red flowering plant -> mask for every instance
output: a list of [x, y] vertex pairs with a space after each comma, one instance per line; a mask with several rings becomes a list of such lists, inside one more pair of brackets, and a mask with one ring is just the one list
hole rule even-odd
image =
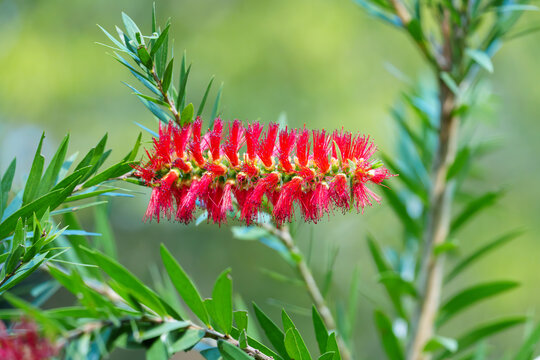
[[[224, 122], [219, 118], [215, 119], [213, 126], [205, 135], [201, 135], [202, 121], [198, 116], [194, 122], [180, 127], [171, 122], [167, 125], [160, 125], [159, 136], [153, 139], [153, 149], [147, 152], [148, 159], [136, 168], [135, 176], [143, 179], [145, 184], [153, 189], [145, 218], [154, 218], [159, 222], [162, 216], [185, 223], [192, 222], [197, 204], [208, 212], [208, 220], [218, 224], [226, 222], [228, 213], [233, 212], [237, 218], [249, 225], [256, 219], [262, 208], [266, 208], [278, 226], [294, 219], [294, 203], [298, 204], [304, 220], [314, 222], [337, 209], [348, 211], [352, 205], [359, 211], [374, 201], [380, 202], [380, 198], [367, 187], [368, 183], [379, 184], [391, 175], [381, 162], [370, 160], [376, 149], [369, 137], [340, 130], [329, 134], [324, 130], [290, 129], [286, 127], [280, 130], [278, 123], [271, 123], [264, 134], [262, 124], [255, 122], [244, 126], [238, 119], [229, 124], [229, 136], [223, 137]], [[240, 153], [245, 143], [246, 150]]]
[[[197, 109], [188, 100], [186, 86], [191, 68], [183, 55], [177, 84], [173, 82], [174, 64], [169, 52], [169, 23], [160, 29], [153, 10], [151, 35], [144, 35], [129, 15], [122, 14], [124, 29], [116, 28], [117, 37], [103, 30], [112, 43], [114, 56], [149, 92], [130, 87], [157, 120], [157, 132], [139, 125], [152, 135], [141, 161], [136, 161], [142, 137], [120, 162], [100, 171], [111, 151], [105, 151], [106, 136], [71, 169], [76, 156], [66, 158], [68, 140], [67, 136], [45, 170], [40, 141], [23, 190], [13, 191], [14, 160], [0, 179], [0, 295], [0, 318], [12, 321], [9, 327], [0, 322], [0, 359], [40, 360], [49, 358], [92, 359], [107, 358], [115, 348], [143, 349], [149, 359], [168, 359], [177, 352], [196, 350], [208, 360], [350, 360], [363, 357], [394, 360], [497, 359], [500, 351], [489, 353], [484, 343], [489, 336], [532, 320], [524, 316], [504, 317], [466, 330], [444, 326], [474, 304], [517, 287], [517, 281], [498, 280], [463, 286], [458, 292], [445, 286], [486, 254], [518, 236], [517, 230], [482, 244], [464, 257], [457, 256], [455, 235], [483, 209], [495, 203], [501, 192], [465, 196], [462, 187], [485, 149], [481, 143], [459, 141], [458, 131], [472, 110], [484, 105], [475, 96], [483, 70], [492, 71], [491, 58], [500, 42], [528, 6], [522, 2], [450, 1], [436, 3], [389, 1], [357, 1], [373, 15], [408, 33], [436, 75], [436, 87], [414, 86], [391, 111], [400, 132], [398, 155], [381, 154], [384, 163], [376, 159], [377, 148], [370, 137], [341, 129], [311, 130], [305, 126], [296, 128], [276, 123], [225, 121], [220, 109], [222, 88], [217, 91], [208, 127], [203, 122], [202, 115], [213, 85], [211, 79]], [[221, 226], [230, 223], [235, 238], [256, 240], [279, 253], [296, 272], [296, 278], [270, 269], [266, 271], [274, 279], [301, 286], [311, 298], [311, 317], [315, 338], [310, 341], [289, 315], [293, 310], [305, 315], [304, 303], [283, 305], [280, 322], [276, 322], [258, 304], [248, 307], [234, 294], [229, 268], [219, 275], [208, 298], [202, 295], [192, 278], [163, 244], [160, 249], [163, 269], [153, 269], [153, 287], [147, 286], [120, 262], [103, 202], [111, 196], [126, 196], [132, 189], [119, 187], [121, 182], [139, 185], [150, 189], [150, 200], [143, 220], [174, 220], [186, 224], [205, 221]], [[329, 296], [338, 251], [330, 251], [327, 271], [314, 267], [309, 255], [303, 254], [292, 225], [295, 221], [317, 223], [337, 212], [363, 212], [366, 207], [383, 201], [394, 216], [384, 223], [401, 222], [402, 247], [382, 246], [370, 235], [367, 242], [380, 286], [363, 291], [373, 301], [374, 326], [362, 326], [380, 336], [380, 350], [355, 337], [357, 311], [363, 285], [358, 272], [352, 273], [348, 300], [339, 292]], [[516, 360], [532, 359], [540, 339], [540, 324], [527, 329], [524, 340], [511, 348]], [[75, 296], [75, 306], [41, 309], [41, 305], [61, 286]], [[97, 232], [85, 232], [74, 213], [86, 207], [94, 207]], [[389, 301], [379, 301], [379, 290], [387, 294]], [[471, 200], [459, 206], [457, 195]], [[18, 322], [24, 314], [36, 322]], [[399, 174], [388, 187], [385, 180]], [[468, 327], [474, 321], [461, 317]], [[452, 292], [441, 302], [441, 293]], [[493, 22], [482, 23], [487, 15]], [[44, 329], [51, 340], [41, 336]], [[445, 272], [445, 263], [453, 267]]]

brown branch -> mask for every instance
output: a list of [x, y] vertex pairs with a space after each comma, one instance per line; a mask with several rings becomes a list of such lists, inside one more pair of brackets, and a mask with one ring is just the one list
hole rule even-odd
[[[445, 254], [435, 255], [434, 248], [445, 241], [449, 233], [450, 215], [453, 185], [447, 181], [447, 173], [456, 156], [459, 119], [452, 114], [456, 106], [456, 96], [440, 78], [439, 82], [440, 120], [440, 127], [438, 137], [438, 148], [435, 154], [432, 171], [432, 181], [424, 242], [424, 252], [419, 277], [419, 288], [421, 303], [412, 325], [413, 329], [413, 336], [410, 344], [407, 359], [412, 360], [419, 360], [430, 359], [429, 355], [423, 352], [424, 346], [434, 334], [434, 324], [439, 307], [444, 271]], [[450, 70], [452, 62], [450, 15], [446, 9], [441, 27], [444, 39], [443, 54], [446, 60], [446, 70]]]
[[308, 265], [305, 261], [298, 247], [295, 245], [291, 235], [287, 227], [279, 228], [273, 226], [269, 224], [260, 223], [259, 226], [275, 236], [285, 245], [289, 252], [297, 258], [296, 263], [297, 270], [305, 285], [309, 294], [313, 301], [328, 331], [336, 331], [338, 346], [343, 360], [350, 360], [352, 357], [350, 352], [346, 344], [336, 330], [336, 323], [332, 314], [318, 286]]

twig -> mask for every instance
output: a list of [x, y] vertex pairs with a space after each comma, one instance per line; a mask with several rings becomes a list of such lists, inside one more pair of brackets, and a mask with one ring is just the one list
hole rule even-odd
[[325, 300], [315, 280], [311, 271], [299, 249], [295, 244], [287, 227], [278, 228], [266, 223], [260, 223], [259, 226], [277, 237], [287, 248], [290, 253], [298, 256], [295, 256], [297, 270], [305, 285], [309, 294], [313, 301], [326, 327], [329, 331], [336, 331], [337, 339], [342, 360], [348, 360], [352, 359], [350, 351], [340, 335], [337, 333], [336, 328], [336, 323], [330, 310], [327, 305]]
[[[215, 340], [223, 340], [239, 348], [257, 360], [273, 360], [273, 357], [265, 355], [260, 351], [250, 346], [242, 348], [239, 342], [228, 335], [218, 332], [213, 329], [199, 326], [190, 322], [190, 324], [184, 329], [203, 330], [205, 333], [204, 338]], [[87, 323], [80, 327], [67, 332], [65, 335], [61, 336], [57, 342], [59, 347], [63, 347], [66, 343], [82, 335], [91, 333], [102, 328], [112, 326], [118, 326], [112, 320], [98, 320]], [[90, 288], [107, 298], [112, 302], [116, 304], [126, 304], [124, 300], [111, 288], [107, 285], [90, 279], [85, 279], [85, 284]], [[170, 317], [165, 318], [150, 316], [144, 316], [138, 320], [158, 324], [166, 322], [178, 321]], [[131, 322], [134, 318], [130, 317], [125, 319], [119, 319], [120, 322]], [[66, 273], [68, 271], [58, 266], [54, 266], [61, 271]], [[49, 272], [48, 266], [42, 268]]]
[[169, 98], [169, 97], [167, 93], [168, 92], [163, 89], [162, 82], [159, 78], [156, 71], [155, 65], [154, 65], [150, 72], [151, 72], [152, 76], [158, 87], [158, 88], [161, 93], [163, 97], [163, 101], [167, 103], [169, 105], [169, 109], [173, 115], [174, 117], [175, 122], [180, 126], [181, 126], [181, 119], [180, 115], [176, 109], [176, 107], [173, 99]]
[[[180, 330], [184, 331], [190, 329], [198, 331], [204, 331], [203, 338], [214, 340], [222, 340], [227, 342], [234, 346], [238, 347], [256, 360], [273, 360], [273, 357], [265, 355], [261, 351], [250, 346], [241, 347], [238, 341], [227, 335], [218, 332], [212, 329], [206, 328], [191, 323]], [[119, 325], [110, 320], [100, 320], [89, 322], [80, 327], [67, 332], [57, 341], [57, 346], [62, 347], [64, 346], [69, 342], [83, 335], [92, 333], [98, 330], [108, 327], [116, 327]], [[138, 320], [156, 325], [168, 322], [173, 322], [178, 320], [157, 318], [144, 317]], [[119, 319], [121, 325], [130, 323], [134, 318], [126, 318], [124, 319]]]

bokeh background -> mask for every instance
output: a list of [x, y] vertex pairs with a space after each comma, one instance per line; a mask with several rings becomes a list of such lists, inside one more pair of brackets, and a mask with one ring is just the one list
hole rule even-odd
[[[197, 104], [212, 73], [225, 85], [222, 101], [224, 119], [274, 121], [285, 111], [290, 125], [332, 129], [342, 127], [371, 134], [382, 149], [392, 154], [398, 134], [387, 111], [412, 80], [427, 77], [429, 71], [405, 35], [367, 16], [352, 0], [156, 0], [159, 22], [171, 17], [176, 60], [186, 48], [189, 61], [193, 62], [188, 97]], [[96, 24], [113, 31], [123, 10], [149, 32], [152, 0], [70, 0], [0, 0], [0, 170], [15, 156], [19, 157], [17, 179], [21, 184], [42, 131], [46, 132], [45, 154], [50, 156], [66, 132], [71, 134], [70, 152], [87, 151], [107, 131], [113, 159], [120, 159], [140, 131], [134, 121], [156, 128], [152, 116], [121, 82], [134, 80], [107, 54], [110, 50], [94, 43], [108, 41]], [[538, 99], [540, 94], [540, 35], [533, 34], [508, 42], [494, 58], [495, 74], [489, 79], [493, 90], [492, 109], [475, 119], [478, 138], [499, 138], [503, 148], [480, 163], [486, 175], [478, 190], [507, 188], [507, 194], [500, 204], [473, 221], [459, 234], [460, 252], [465, 253], [505, 231], [526, 226], [527, 234], [474, 266], [454, 283], [453, 289], [494, 278], [517, 279], [523, 284], [518, 290], [471, 308], [446, 326], [448, 336], [495, 316], [538, 312], [540, 308], [540, 190]], [[210, 295], [214, 279], [226, 267], [232, 265], [235, 289], [246, 302], [255, 301], [271, 314], [278, 316], [281, 305], [290, 310], [306, 334], [311, 337], [309, 317], [304, 315], [311, 302], [301, 287], [272, 280], [260, 268], [294, 275], [286, 263], [275, 253], [258, 243], [233, 239], [227, 226], [142, 223], [148, 193], [138, 189], [137, 197], [115, 199], [111, 204], [110, 215], [121, 262], [150, 284], [150, 265], [159, 262], [159, 243], [164, 242], [194, 278], [204, 294]], [[345, 302], [353, 269], [359, 267], [362, 281], [356, 332], [356, 346], [362, 358], [379, 358], [380, 352], [371, 314], [376, 304], [388, 305], [376, 280], [364, 235], [369, 232], [385, 245], [399, 245], [401, 230], [390, 209], [383, 205], [368, 209], [364, 215], [337, 215], [316, 225], [298, 224], [299, 244], [305, 251], [313, 238], [312, 262], [316, 276], [322, 281], [331, 247], [340, 247], [331, 296], [333, 302]], [[496, 347], [505, 352], [522, 337], [522, 329], [497, 337]], [[518, 23], [520, 29], [537, 23], [540, 15], [530, 12]], [[69, 304], [73, 300], [61, 291], [47, 305]], [[117, 352], [112, 358], [144, 359], [140, 352]], [[92, 229], [92, 211], [82, 212], [84, 223]], [[389, 67], [396, 67], [411, 80], [395, 78]]]

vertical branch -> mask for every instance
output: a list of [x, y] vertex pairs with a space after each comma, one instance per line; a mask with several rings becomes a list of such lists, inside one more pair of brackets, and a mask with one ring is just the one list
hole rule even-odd
[[[452, 184], [447, 181], [447, 173], [456, 156], [459, 119], [452, 114], [456, 104], [456, 97], [443, 80], [439, 78], [440, 124], [438, 138], [438, 147], [434, 158], [432, 172], [432, 185], [430, 195], [427, 224], [424, 236], [424, 252], [419, 277], [421, 303], [413, 325], [413, 337], [409, 348], [408, 359], [412, 360], [429, 359], [429, 356], [423, 353], [423, 348], [429, 339], [433, 336], [435, 319], [439, 308], [445, 258], [444, 254], [438, 255], [434, 254], [434, 248], [445, 241], [449, 233], [450, 215], [452, 196]], [[452, 56], [450, 20], [449, 10], [445, 10], [441, 27], [444, 40], [443, 51], [444, 63], [441, 67], [441, 71], [450, 71], [452, 67]]]
[[299, 274], [306, 286], [306, 288], [316, 307], [328, 331], [334, 331], [336, 332], [339, 350], [343, 360], [351, 360], [351, 354], [346, 344], [336, 330], [336, 322], [317, 284], [309, 267], [301, 253], [300, 249], [295, 245], [289, 230], [285, 227], [280, 229], [267, 224], [260, 224], [260, 226], [274, 235], [283, 243], [291, 254], [295, 255], [296, 267]]

